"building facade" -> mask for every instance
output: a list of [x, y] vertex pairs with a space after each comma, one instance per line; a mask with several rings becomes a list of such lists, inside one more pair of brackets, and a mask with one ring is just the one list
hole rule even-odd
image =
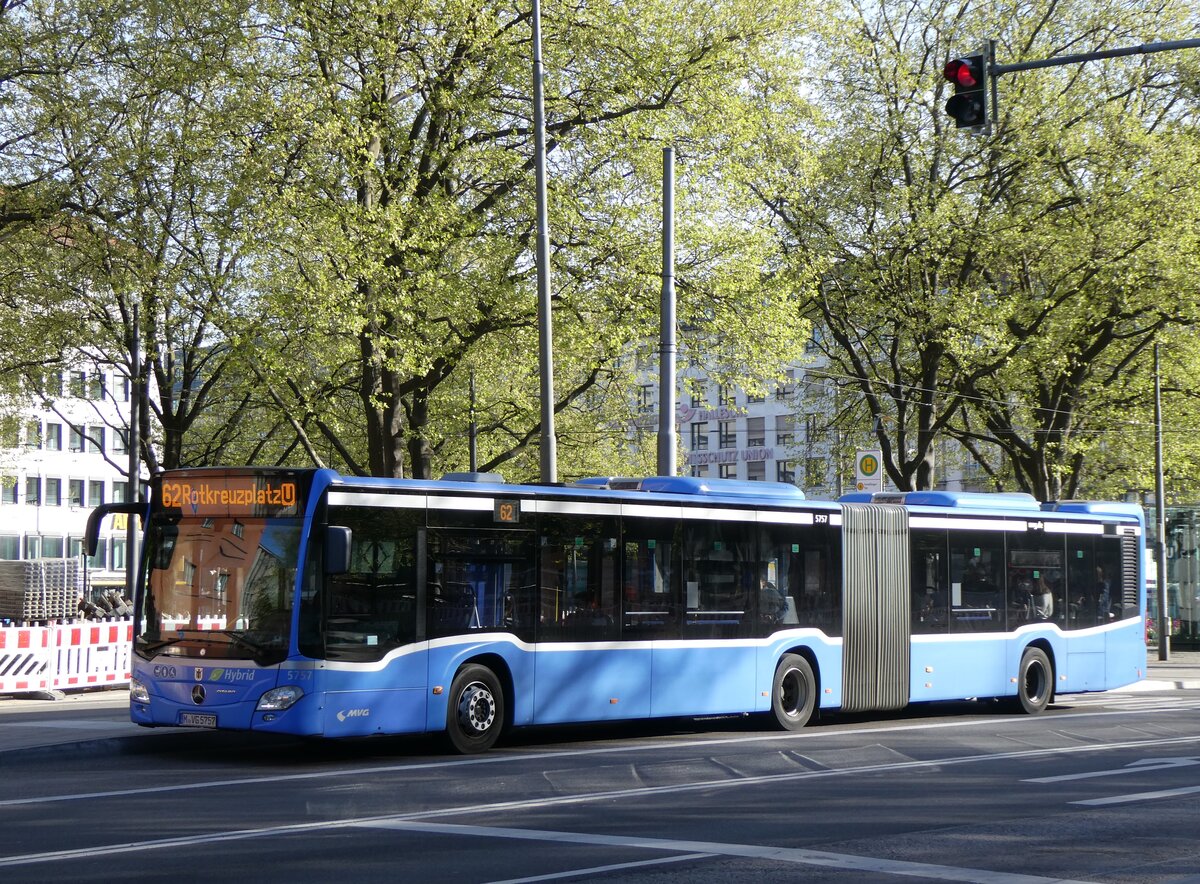
[[[99, 504], [129, 500], [128, 467], [128, 434], [131, 388], [128, 378], [110, 367], [92, 364], [46, 375], [45, 390], [10, 411], [0, 424], [0, 560], [82, 559], [85, 528], [90, 511]], [[87, 560], [88, 586], [98, 588], [124, 586], [126, 540], [123, 520], [110, 518], [102, 528], [97, 554]]]
[[[855, 452], [876, 447], [872, 437], [851, 438], [837, 429], [838, 397], [849, 395], [830, 378], [824, 358], [814, 348], [812, 360], [785, 368], [782, 380], [764, 395], [755, 395], [737, 387], [722, 385], [710, 379], [702, 368], [692, 365], [683, 371], [682, 389], [696, 391], [680, 395], [676, 412], [678, 442], [682, 456], [681, 472], [694, 476], [759, 481], [777, 481], [798, 485], [810, 498], [831, 499], [855, 489]], [[987, 490], [987, 477], [960, 447], [948, 441], [938, 448], [938, 490], [959, 491]], [[652, 432], [657, 425], [658, 401], [652, 366], [646, 365], [637, 395], [639, 430]]]

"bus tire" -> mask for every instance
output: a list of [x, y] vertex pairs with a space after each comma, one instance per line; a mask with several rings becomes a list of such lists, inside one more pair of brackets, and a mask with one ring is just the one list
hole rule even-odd
[[797, 732], [806, 726], [814, 712], [817, 696], [816, 680], [810, 664], [804, 657], [794, 654], [785, 654], [780, 661], [774, 676], [772, 690], [772, 714], [775, 722], [780, 729]]
[[454, 749], [463, 754], [485, 753], [495, 744], [504, 726], [505, 718], [505, 697], [499, 679], [487, 666], [471, 664], [460, 670], [452, 682], [447, 713], [447, 734]]
[[1053, 671], [1048, 657], [1044, 651], [1036, 647], [1027, 647], [1023, 653], [1018, 670], [1016, 708], [1027, 714], [1038, 714], [1044, 711], [1050, 702], [1053, 692]]

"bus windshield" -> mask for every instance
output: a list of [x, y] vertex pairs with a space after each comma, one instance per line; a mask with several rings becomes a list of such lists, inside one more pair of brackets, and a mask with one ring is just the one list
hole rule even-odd
[[302, 521], [295, 508], [229, 505], [230, 496], [239, 493], [246, 479], [221, 477], [183, 482], [164, 481], [159, 499], [167, 505], [153, 508], [147, 533], [145, 592], [141, 609], [143, 626], [134, 648], [143, 657], [165, 654], [182, 657], [252, 660], [264, 666], [280, 662], [288, 656]]

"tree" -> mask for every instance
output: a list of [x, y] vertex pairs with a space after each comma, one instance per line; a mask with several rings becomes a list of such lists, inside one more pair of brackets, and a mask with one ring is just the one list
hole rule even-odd
[[[528, 11], [499, 4], [436, 1], [404, 5], [381, 1], [349, 4], [282, 3], [270, 7], [279, 55], [274, 61], [276, 109], [259, 154], [278, 191], [271, 230], [277, 249], [264, 265], [270, 285], [262, 327], [280, 329], [265, 313], [292, 319], [291, 340], [273, 339], [268, 383], [327, 438], [348, 470], [379, 475], [430, 475], [435, 454], [461, 433], [467, 372], [473, 368], [501, 444], [487, 462], [526, 463], [537, 433], [532, 361], [535, 320], [531, 252], [534, 229]], [[657, 333], [657, 212], [647, 212], [647, 191], [657, 191], [659, 146], [682, 133], [700, 150], [723, 107], [747, 56], [788, 28], [798, 11], [728, 0], [714, 4], [649, 3], [636, 11], [598, 3], [545, 10], [545, 38], [558, 402], [564, 439], [591, 453], [604, 421], [590, 416], [596, 402], [624, 396], [621, 354]], [[732, 352], [749, 352], [758, 323], [786, 315], [783, 299], [767, 297], [772, 277], [751, 250], [758, 237], [715, 228], [690, 257], [692, 278], [681, 277], [681, 320], [710, 328], [736, 304], [755, 321], [723, 326], [723, 344]], [[321, 370], [310, 372], [292, 348], [302, 341]], [[298, 293], [306, 307], [303, 317], [294, 315]], [[362, 428], [361, 444], [345, 432]]]
[[[201, 10], [182, 3], [99, 9], [87, 13], [63, 3], [63, 22], [88, 21], [94, 35], [93, 56], [76, 65], [47, 66], [39, 89], [26, 95], [22, 107], [33, 118], [54, 121], [29, 135], [30, 153], [44, 158], [44, 177], [63, 198], [51, 213], [25, 229], [20, 252], [9, 250], [7, 266], [25, 274], [28, 286], [16, 315], [24, 326], [45, 334], [46, 353], [89, 354], [98, 351], [129, 378], [139, 373], [150, 379], [149, 412], [141, 414], [142, 457], [152, 471], [186, 464], [185, 441], [194, 422], [224, 379], [225, 363], [232, 349], [220, 331], [246, 289], [240, 262], [247, 191], [229, 142], [252, 126], [253, 92], [237, 93], [237, 68], [247, 57], [240, 9], [223, 5]], [[49, 53], [57, 58], [66, 50], [56, 43]]]
[[[1187, 18], [1183, 4], [1165, 4], [1150, 12], [1118, 4], [1031, 2], [992, 8], [964, 29], [961, 5], [922, 2], [881, 7], [850, 3], [833, 7], [819, 28], [826, 61], [801, 105], [817, 104], [825, 116], [810, 125], [817, 163], [803, 163], [803, 144], [780, 154], [774, 175], [766, 176], [759, 197], [778, 219], [781, 243], [796, 271], [822, 276], [821, 294], [809, 305], [836, 374], [862, 394], [860, 423], [873, 427], [889, 478], [901, 489], [932, 487], [936, 440], [949, 436], [966, 443], [993, 472], [998, 487], [1010, 483], [1043, 497], [1056, 497], [1082, 481], [1098, 418], [1134, 389], [1127, 381], [1143, 348], [1158, 333], [1196, 319], [1192, 295], [1170, 290], [1166, 278], [1191, 264], [1193, 253], [1168, 255], [1175, 231], [1150, 223], [1151, 211], [1178, 213], [1182, 230], [1194, 230], [1195, 206], [1187, 182], [1195, 179], [1194, 142], [1163, 59], [1068, 74], [1068, 81], [1039, 79], [1042, 71], [1002, 81], [999, 121], [992, 139], [970, 139], [947, 125], [940, 67], [947, 57], [998, 36], [1001, 58], [1014, 60], [1138, 42], [1136, 35]], [[1002, 465], [988, 461], [993, 446], [1007, 455]], [[762, 93], [783, 106], [795, 99]]]

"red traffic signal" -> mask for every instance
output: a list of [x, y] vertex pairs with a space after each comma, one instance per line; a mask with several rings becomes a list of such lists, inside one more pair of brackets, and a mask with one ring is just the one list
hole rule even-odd
[[954, 94], [946, 103], [945, 110], [955, 120], [957, 128], [980, 128], [989, 125], [988, 108], [988, 74], [984, 53], [951, 59], [943, 68], [943, 76], [954, 85]]
[[948, 61], [943, 70], [944, 77], [957, 86], [971, 88], [977, 86], [980, 81], [980, 73], [968, 58], [959, 58]]

